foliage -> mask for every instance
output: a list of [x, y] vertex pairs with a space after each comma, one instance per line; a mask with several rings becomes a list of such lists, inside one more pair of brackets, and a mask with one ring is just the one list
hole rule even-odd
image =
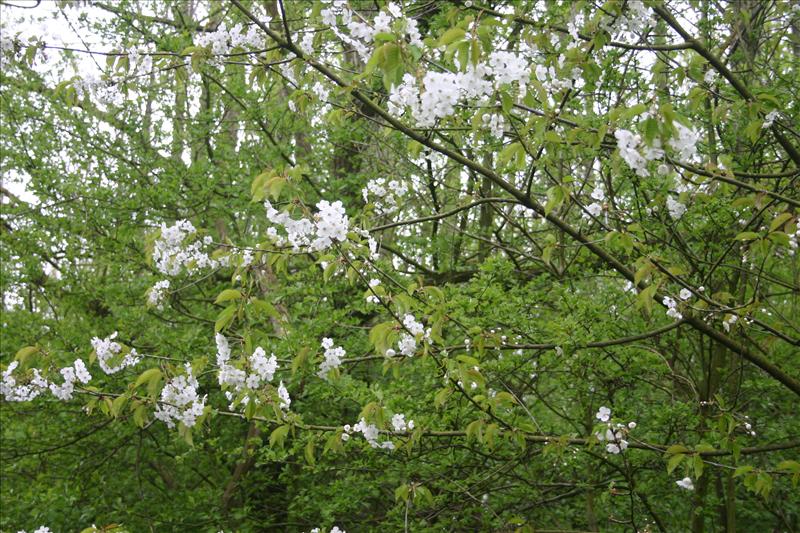
[[[333, 2], [120, 0], [45, 4], [29, 11], [3, 3], [1, 108], [2, 234], [2, 530], [105, 531], [181, 530], [468, 531], [604, 530], [614, 531], [797, 530], [800, 526], [798, 435], [800, 277], [798, 271], [800, 10], [788, 2], [609, 1], [605, 2]], [[22, 32], [42, 11], [70, 24], [82, 44], [62, 47], [47, 35]]]

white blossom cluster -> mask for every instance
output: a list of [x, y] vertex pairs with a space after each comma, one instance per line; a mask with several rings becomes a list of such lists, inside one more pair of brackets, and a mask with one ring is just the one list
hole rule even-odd
[[771, 128], [774, 122], [780, 115], [777, 110], [773, 110], [765, 116], [765, 120], [762, 125], [762, 129], [766, 129]]
[[[218, 381], [220, 385], [230, 389], [225, 391], [226, 398], [232, 402], [236, 395], [246, 388], [253, 390], [258, 389], [262, 384], [271, 382], [279, 366], [274, 353], [267, 357], [265, 350], [260, 347], [256, 347], [253, 353], [248, 358], [248, 362], [251, 372], [249, 373], [242, 369], [230, 364], [231, 353], [228, 341], [223, 335], [217, 333], [215, 337], [217, 348]], [[291, 402], [287, 391], [281, 382], [278, 393], [281, 400], [281, 408], [285, 405], [287, 410]], [[245, 397], [242, 401], [242, 405], [247, 405], [250, 397]]]
[[397, 180], [392, 180], [388, 181], [383, 178], [376, 178], [368, 182], [366, 186], [362, 189], [362, 193], [365, 203], [370, 203], [370, 201], [375, 205], [376, 211], [380, 214], [390, 214], [398, 209], [403, 198], [408, 191], [408, 187], [403, 183]]
[[464, 100], [476, 99], [486, 102], [493, 91], [516, 81], [523, 93], [531, 73], [526, 60], [521, 56], [510, 52], [497, 50], [490, 54], [488, 62], [468, 65], [466, 72], [426, 72], [420, 82], [412, 75], [407, 73], [402, 77], [402, 82], [391, 89], [388, 105], [389, 112], [397, 116], [402, 116], [408, 108], [418, 127], [431, 127], [440, 119], [454, 114], [457, 104]]
[[114, 340], [118, 334], [114, 331], [111, 335], [103, 339], [95, 337], [91, 340], [91, 344], [97, 356], [98, 361], [101, 368], [106, 374], [113, 374], [127, 367], [134, 366], [141, 361], [135, 349], [130, 349], [118, 363], [112, 366], [109, 362], [118, 360], [124, 346]]
[[392, 450], [396, 449], [394, 444], [390, 439], [379, 443], [379, 429], [373, 424], [367, 424], [365, 419], [362, 417], [356, 425], [352, 426], [348, 424], [343, 427], [344, 431], [342, 435], [342, 440], [347, 441], [353, 433], [362, 433], [365, 440], [369, 443], [372, 448], [378, 448]]
[[606, 428], [602, 431], [597, 431], [594, 436], [601, 442], [606, 442], [606, 452], [612, 454], [618, 454], [627, 449], [629, 444], [626, 439], [628, 432], [636, 427], [636, 422], [630, 422], [627, 424], [611, 423], [611, 409], [601, 406], [595, 416], [601, 422], [606, 423]]
[[170, 286], [170, 280], [161, 280], [152, 287], [148, 293], [148, 305], [155, 307], [160, 310], [164, 308], [164, 301], [167, 295], [167, 292]]
[[[245, 33], [241, 24], [237, 24], [229, 30], [223, 22], [214, 32], [199, 33], [195, 38], [195, 45], [203, 47], [209, 47], [212, 53], [216, 56], [223, 56], [229, 53], [234, 48], [248, 46], [255, 48], [262, 47], [264, 43], [264, 39], [259, 34], [257, 27], [254, 25], [250, 26]], [[217, 66], [222, 66], [222, 61], [221, 57], [216, 57], [211, 59], [211, 63]], [[265, 22], [269, 22], [269, 16]]]
[[595, 201], [585, 207], [585, 212], [583, 215], [584, 218], [589, 218], [589, 215], [596, 217], [602, 213], [603, 207], [603, 202], [605, 199], [605, 193], [601, 185], [599, 183], [591, 194], [591, 198]]
[[626, 4], [627, 9], [620, 16], [615, 23], [614, 28], [607, 28], [612, 34], [617, 32], [613, 30], [635, 34], [639, 34], [647, 27], [655, 22], [651, 9], [645, 6], [643, 0], [629, 0]]
[[[51, 529], [49, 527], [45, 526], [40, 526], [39, 528], [33, 531], [33, 533], [52, 533]], [[20, 530], [16, 533], [27, 533], [26, 530]]]
[[[398, 349], [401, 354], [410, 357], [416, 353], [417, 347], [417, 340], [422, 337], [430, 342], [430, 330], [426, 331], [422, 323], [418, 322], [414, 316], [407, 313], [403, 319], [403, 324], [407, 332], [402, 333], [398, 342]], [[390, 358], [396, 356], [397, 352], [391, 348], [386, 351], [385, 356]]]
[[161, 273], [172, 276], [179, 274], [184, 268], [190, 273], [198, 269], [207, 268], [215, 268], [222, 264], [218, 261], [211, 258], [201, 248], [211, 244], [212, 240], [209, 235], [200, 240], [191, 241], [197, 231], [189, 220], [180, 220], [170, 227], [162, 223], [159, 237], [155, 242], [153, 252], [153, 259], [157, 268]]
[[686, 205], [683, 204], [674, 199], [669, 195], [666, 200], [666, 204], [670, 217], [674, 220], [679, 220], [685, 213], [687, 209]]
[[82, 360], [77, 358], [73, 366], [63, 368], [59, 371], [65, 381], [60, 386], [53, 383], [49, 383], [49, 388], [52, 394], [57, 398], [64, 401], [71, 400], [74, 389], [74, 384], [76, 380], [84, 384], [88, 383], [91, 379], [91, 376]]
[[88, 383], [92, 378], [85, 365], [81, 359], [76, 359], [72, 366], [64, 367], [58, 371], [65, 381], [59, 385], [54, 382], [50, 382], [41, 375], [41, 371], [35, 368], [31, 369], [33, 377], [25, 383], [18, 383], [13, 373], [19, 365], [19, 361], [13, 361], [3, 373], [0, 383], [0, 395], [8, 401], [24, 402], [33, 400], [48, 389], [59, 400], [70, 400], [74, 391], [74, 384], [76, 380], [84, 384]]
[[333, 245], [334, 241], [343, 242], [347, 239], [347, 233], [349, 229], [349, 220], [341, 201], [336, 201], [332, 203], [322, 200], [316, 204], [318, 211], [312, 220], [304, 218], [298, 219], [291, 218], [288, 213], [277, 211], [269, 201], [264, 201], [268, 220], [277, 226], [281, 226], [286, 231], [286, 237], [280, 236], [275, 228], [269, 228], [268, 235], [274, 239], [279, 246], [288, 241], [295, 251], [307, 248], [311, 251], [322, 251]]
[[678, 305], [676, 300], [669, 296], [665, 296], [662, 301], [663, 305], [667, 307], [666, 315], [671, 318], [678, 320], [683, 318], [677, 307]]
[[[366, 297], [366, 303], [380, 304], [380, 298], [370, 290], [368, 295]], [[380, 279], [374, 278], [369, 281], [369, 285], [370, 289], [376, 289], [374, 288], [378, 287], [381, 283]]]
[[171, 379], [161, 391], [160, 400], [154, 413], [154, 417], [165, 422], [169, 428], [175, 428], [175, 421], [183, 423], [188, 428], [194, 427], [196, 419], [204, 413], [206, 396], [200, 397], [197, 390], [199, 386], [197, 380], [193, 375], [191, 365], [187, 363], [185, 367], [186, 374], [177, 376]]
[[280, 401], [279, 407], [284, 410], [289, 410], [291, 403], [291, 399], [288, 391], [283, 382], [284, 381], [280, 381], [279, 386], [277, 390], [278, 397]]
[[694, 490], [694, 487], [692, 479], [690, 477], [686, 477], [676, 482], [677, 485], [682, 488], [690, 491]]
[[722, 324], [726, 332], [730, 332], [732, 326], [738, 321], [739, 317], [734, 314], [729, 314], [723, 319]]
[[[651, 146], [644, 144], [640, 136], [628, 130], [622, 129], [617, 129], [614, 134], [617, 141], [617, 145], [620, 155], [629, 167], [642, 177], [650, 176], [647, 167], [648, 162], [664, 158], [665, 152], [661, 145], [661, 141], [656, 138]], [[669, 142], [670, 147], [676, 151], [678, 160], [687, 163], [694, 159], [697, 154], [697, 143], [700, 138], [700, 134], [696, 129], [687, 127], [677, 121], [673, 123], [676, 135]], [[668, 165], [662, 164], [658, 168], [659, 174], [666, 174], [669, 170]]]
[[[335, 526], [327, 533], [346, 533], [346, 531], [341, 529], [337, 526]], [[323, 531], [319, 528], [315, 528], [309, 531], [309, 533], [326, 533]]]
[[340, 346], [334, 347], [334, 341], [330, 338], [322, 338], [321, 346], [325, 349], [324, 355], [324, 359], [320, 365], [320, 368], [317, 374], [321, 379], [326, 379], [330, 371], [339, 367], [342, 362], [342, 358], [346, 355], [346, 351]]
[[502, 114], [496, 113], [491, 114], [485, 114], [482, 118], [482, 122], [488, 129], [492, 136], [497, 139], [502, 140], [505, 129], [506, 122]]
[[414, 421], [410, 420], [406, 421], [404, 414], [396, 414], [392, 417], [391, 421], [393, 429], [396, 433], [402, 433], [413, 430], [415, 426]]
[[[369, 44], [371, 44], [378, 33], [392, 33], [393, 27], [402, 29], [402, 35], [412, 45], [422, 47], [422, 42], [417, 21], [409, 17], [404, 17], [400, 6], [394, 2], [389, 2], [386, 7], [386, 11], [380, 11], [370, 23], [350, 9], [346, 2], [339, 0], [325, 1], [329, 5], [320, 12], [323, 23], [329, 26], [336, 36], [353, 48], [361, 57], [365, 61], [369, 59], [371, 50]], [[347, 33], [344, 32], [340, 26], [346, 27]], [[306, 53], [310, 52], [304, 49]]]

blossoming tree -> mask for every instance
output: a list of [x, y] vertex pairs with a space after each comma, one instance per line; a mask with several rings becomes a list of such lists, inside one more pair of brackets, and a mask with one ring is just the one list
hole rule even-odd
[[[169, 530], [436, 531], [634, 530], [648, 531], [797, 530], [800, 432], [800, 280], [797, 255], [800, 160], [800, 9], [788, 2], [593, 1], [402, 1], [100, 0], [2, 6], [2, 296], [2, 530], [111, 531]], [[77, 44], [60, 41], [44, 29], [66, 26]], [[48, 22], [31, 32], [42, 13]]]

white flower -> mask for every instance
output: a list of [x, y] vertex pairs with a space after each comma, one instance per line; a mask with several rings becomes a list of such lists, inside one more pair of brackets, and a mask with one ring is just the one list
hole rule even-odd
[[182, 220], [169, 227], [162, 223], [159, 238], [154, 242], [153, 259], [157, 269], [164, 274], [174, 276], [180, 273], [181, 269], [185, 269], [189, 272], [204, 268], [214, 268], [219, 265], [218, 261], [212, 259], [202, 250], [203, 246], [209, 244], [207, 240], [192, 240], [197, 232], [193, 225], [187, 220]]
[[677, 309], [677, 302], [672, 298], [666, 295], [661, 302], [667, 307], [666, 315], [672, 318], [678, 319], [678, 320], [682, 319], [682, 315]]
[[320, 364], [320, 368], [317, 374], [321, 379], [326, 379], [330, 371], [331, 370], [339, 367], [342, 362], [342, 358], [346, 355], [346, 351], [340, 346], [334, 347], [332, 338], [323, 338], [321, 345], [325, 349], [324, 356], [324, 361]]
[[171, 428], [175, 427], [175, 421], [180, 422], [189, 428], [194, 426], [197, 418], [203, 414], [205, 406], [205, 396], [200, 398], [197, 391], [199, 385], [192, 373], [191, 365], [187, 363], [185, 367], [186, 374], [177, 376], [170, 380], [161, 392], [160, 400], [154, 413], [155, 418], [163, 421]]
[[686, 288], [682, 288], [679, 294], [679, 296], [683, 301], [687, 300], [692, 297], [692, 292], [688, 289]]
[[413, 419], [406, 422], [404, 414], [395, 414], [392, 418], [391, 422], [395, 432], [402, 433], [413, 429], [414, 425]]
[[726, 331], [726, 332], [730, 332], [731, 327], [738, 321], [738, 316], [733, 314], [731, 314], [726, 316], [726, 317], [723, 321], [723, 326]]
[[278, 396], [280, 400], [280, 408], [284, 410], [288, 410], [291, 404], [291, 400], [288, 391], [284, 385], [283, 381], [280, 382], [278, 389]]
[[601, 406], [595, 416], [599, 420], [603, 422], [607, 422], [610, 418], [611, 414], [611, 410], [607, 407]]
[[771, 127], [776, 119], [779, 117], [779, 113], [777, 110], [773, 110], [765, 116], [765, 121], [762, 125], [762, 129], [766, 129]]
[[610, 443], [606, 445], [606, 450], [608, 453], [615, 454], [619, 454], [621, 450], [619, 446], [618, 445], [613, 443]]
[[676, 482], [677, 485], [682, 488], [690, 491], [694, 490], [694, 487], [692, 479], [688, 477], [686, 477]]
[[160, 310], [163, 309], [163, 303], [170, 285], [170, 280], [163, 280], [156, 283], [150, 290], [148, 294], [148, 305], [155, 307]]
[[265, 352], [262, 347], [257, 347], [249, 359], [251, 367], [260, 380], [255, 380], [256, 383], [261, 380], [271, 382], [273, 378], [274, 374], [278, 367], [277, 359], [273, 352], [268, 359]]
[[416, 321], [416, 318], [411, 314], [406, 314], [403, 319], [403, 323], [405, 327], [411, 334], [416, 336], [424, 334], [424, 326], [420, 322]]
[[675, 200], [670, 196], [668, 196], [666, 202], [670, 217], [674, 220], [680, 219], [685, 213], [687, 209], [685, 205]]
[[124, 368], [131, 366], [135, 366], [140, 360], [135, 349], [131, 349], [115, 366], [108, 363], [113, 360], [117, 361], [122, 350], [122, 345], [114, 341], [118, 332], [114, 332], [103, 340], [95, 336], [90, 342], [94, 350], [101, 368], [106, 374], [113, 374]]
[[646, 168], [647, 160], [638, 152], [637, 147], [641, 141], [640, 137], [627, 130], [617, 129], [614, 134], [617, 140], [617, 144], [620, 155], [630, 168], [636, 172], [640, 177], [647, 177], [649, 173]]
[[679, 152], [678, 157], [682, 162], [689, 162], [697, 153], [697, 149], [696, 145], [700, 138], [700, 134], [697, 130], [688, 128], [675, 121], [674, 125], [677, 135], [670, 140], [670, 145]]
[[81, 383], [86, 384], [92, 379], [91, 375], [88, 371], [84, 363], [81, 359], [76, 359], [74, 363], [74, 368], [75, 376]]
[[417, 346], [415, 338], [407, 333], [402, 333], [398, 346], [400, 353], [409, 357], [413, 356], [416, 351]]

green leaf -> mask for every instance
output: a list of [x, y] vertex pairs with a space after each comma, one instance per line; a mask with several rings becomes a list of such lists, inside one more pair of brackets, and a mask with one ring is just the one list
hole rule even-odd
[[741, 241], [747, 241], [757, 239], [759, 238], [759, 234], [751, 231], [745, 231], [747, 232], [742, 232], [738, 234], [734, 237], [734, 240]]
[[674, 471], [681, 462], [685, 459], [686, 455], [681, 453], [679, 453], [670, 457], [667, 463], [667, 473], [670, 474]]
[[406, 501], [408, 497], [409, 493], [409, 489], [408, 485], [404, 483], [396, 488], [394, 493], [395, 497], [395, 501]]
[[284, 425], [279, 426], [271, 432], [269, 439], [269, 445], [272, 447], [279, 447], [283, 449], [285, 440], [288, 435], [290, 429], [289, 425], [284, 424]]
[[216, 304], [222, 303], [228, 301], [241, 299], [242, 295], [240, 291], [235, 289], [226, 289], [221, 292], [217, 297], [214, 302]]
[[467, 425], [466, 429], [466, 433], [467, 441], [477, 440], [478, 442], [482, 442], [483, 439], [482, 430], [484, 422], [480, 419], [474, 421]]
[[770, 231], [775, 231], [783, 225], [793, 217], [792, 213], [786, 212], [780, 214], [771, 222], [770, 227]]
[[238, 309], [238, 305], [234, 303], [225, 308], [218, 316], [215, 322], [215, 332], [221, 332], [233, 321], [234, 315]]
[[141, 373], [134, 384], [134, 388], [137, 388], [141, 385], [145, 383], [149, 383], [154, 380], [160, 380], [162, 376], [162, 371], [158, 368], [150, 368]]
[[445, 46], [450, 44], [458, 40], [463, 39], [465, 35], [465, 31], [460, 28], [451, 28], [442, 35], [439, 40], [439, 46]]
[[25, 366], [27, 359], [40, 350], [37, 346], [25, 346], [17, 351], [14, 358], [17, 362], [18, 360], [22, 366]]
[[311, 440], [309, 440], [304, 449], [304, 454], [306, 461], [310, 466], [314, 466], [316, 464], [315, 451], [315, 442], [312, 438]]

